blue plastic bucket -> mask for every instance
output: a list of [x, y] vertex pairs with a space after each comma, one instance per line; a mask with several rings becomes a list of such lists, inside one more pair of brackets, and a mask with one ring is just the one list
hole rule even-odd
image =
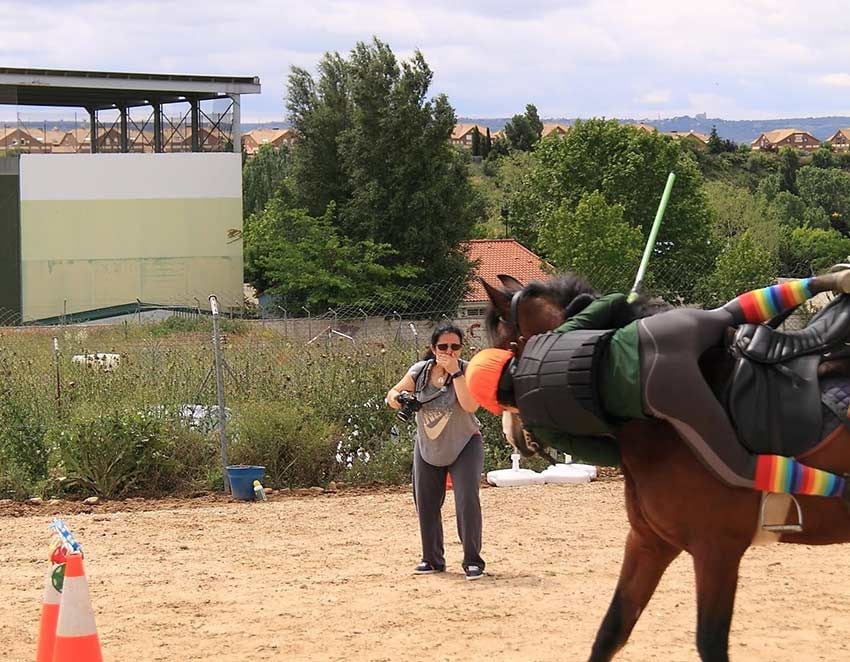
[[255, 496], [253, 485], [254, 480], [263, 481], [265, 466], [239, 465], [230, 465], [226, 467], [228, 479], [230, 483], [232, 496], [237, 499], [246, 500], [254, 500]]

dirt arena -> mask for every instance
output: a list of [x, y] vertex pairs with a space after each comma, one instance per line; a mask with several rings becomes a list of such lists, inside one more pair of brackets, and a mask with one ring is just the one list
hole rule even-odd
[[[586, 485], [483, 489], [487, 577], [468, 583], [462, 574], [451, 495], [445, 505], [448, 573], [415, 577], [410, 572], [419, 558], [418, 530], [409, 490], [343, 491], [333, 494], [275, 494], [268, 503], [231, 502], [222, 497], [166, 502], [107, 503], [84, 510], [78, 504], [0, 505], [0, 659], [24, 662], [34, 658], [51, 517], [61, 514], [83, 545], [98, 629], [106, 661], [378, 660], [584, 660], [616, 583], [626, 528], [621, 481], [615, 478]], [[743, 563], [730, 652], [734, 660], [850, 660], [850, 547], [813, 548], [774, 545], [750, 550]], [[694, 660], [695, 603], [690, 558], [683, 556], [668, 571], [619, 659], [632, 662]]]

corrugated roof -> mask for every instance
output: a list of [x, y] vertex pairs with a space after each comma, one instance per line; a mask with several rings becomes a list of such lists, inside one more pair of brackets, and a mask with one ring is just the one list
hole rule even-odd
[[[467, 243], [467, 258], [473, 261], [480, 261], [474, 276], [481, 277], [491, 283], [498, 283], [496, 276], [500, 274], [510, 275], [525, 283], [535, 280], [544, 280], [549, 277], [542, 267], [543, 262], [541, 258], [514, 239], [499, 239], [497, 240], [472, 240]], [[474, 279], [470, 290], [463, 300], [468, 303], [488, 300], [486, 292], [478, 281]]]

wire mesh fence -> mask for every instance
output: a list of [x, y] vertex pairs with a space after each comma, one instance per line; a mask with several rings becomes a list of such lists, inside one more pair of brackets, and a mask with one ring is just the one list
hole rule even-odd
[[[473, 288], [473, 278], [458, 278], [398, 289], [391, 298], [360, 299], [332, 308], [315, 309], [269, 296], [219, 297], [222, 318], [266, 326], [281, 333], [313, 343], [374, 341], [410, 343], [416, 341], [441, 320], [454, 320], [475, 332], [482, 324], [488, 302], [481, 288]], [[639, 290], [644, 299], [674, 306], [710, 307], [720, 305], [744, 291], [772, 284], [787, 278], [813, 275], [816, 270], [810, 263], [781, 269], [772, 265], [736, 264], [721, 274], [707, 258], [704, 264], [694, 260], [683, 265], [673, 260], [659, 261], [648, 270]], [[162, 322], [169, 319], [199, 321], [209, 317], [208, 295], [204, 294], [182, 302], [136, 302], [89, 311], [72, 300], [63, 301], [59, 314], [34, 320], [23, 317], [19, 311], [0, 308], [0, 326], [56, 326], [110, 324], [141, 324]], [[576, 273], [601, 293], [616, 291], [628, 292], [634, 284], [634, 265], [608, 263], [576, 268]], [[803, 310], [821, 305], [826, 300], [822, 296]]]

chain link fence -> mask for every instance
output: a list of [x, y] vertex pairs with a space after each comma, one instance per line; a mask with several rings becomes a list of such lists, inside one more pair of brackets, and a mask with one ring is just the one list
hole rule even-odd
[[[422, 344], [438, 321], [452, 320], [479, 338], [488, 301], [480, 288], [473, 287], [474, 280], [458, 278], [429, 284], [401, 288], [391, 301], [379, 298], [358, 300], [338, 307], [315, 310], [265, 296], [236, 299], [219, 298], [222, 318], [264, 326], [285, 335], [312, 343], [355, 343], [367, 341]], [[775, 283], [789, 277], [807, 277], [816, 272], [810, 263], [781, 271], [770, 265], [731, 264], [726, 273], [720, 273], [707, 258], [704, 263], [679, 264], [674, 259], [650, 264], [640, 289], [641, 295], [651, 303], [679, 306], [710, 307], [721, 305], [742, 292]], [[186, 320], [202, 320], [209, 317], [207, 294], [182, 302], [138, 302], [94, 311], [66, 312], [47, 319], [33, 321], [22, 319], [19, 312], [0, 308], [0, 326], [52, 326], [155, 323], [171, 318]], [[628, 292], [634, 284], [634, 265], [606, 264], [577, 269], [577, 274], [603, 293], [615, 291]], [[812, 308], [817, 308], [829, 299], [822, 295], [803, 308], [796, 318], [804, 318]], [[62, 311], [74, 310], [73, 301], [65, 300]]]

